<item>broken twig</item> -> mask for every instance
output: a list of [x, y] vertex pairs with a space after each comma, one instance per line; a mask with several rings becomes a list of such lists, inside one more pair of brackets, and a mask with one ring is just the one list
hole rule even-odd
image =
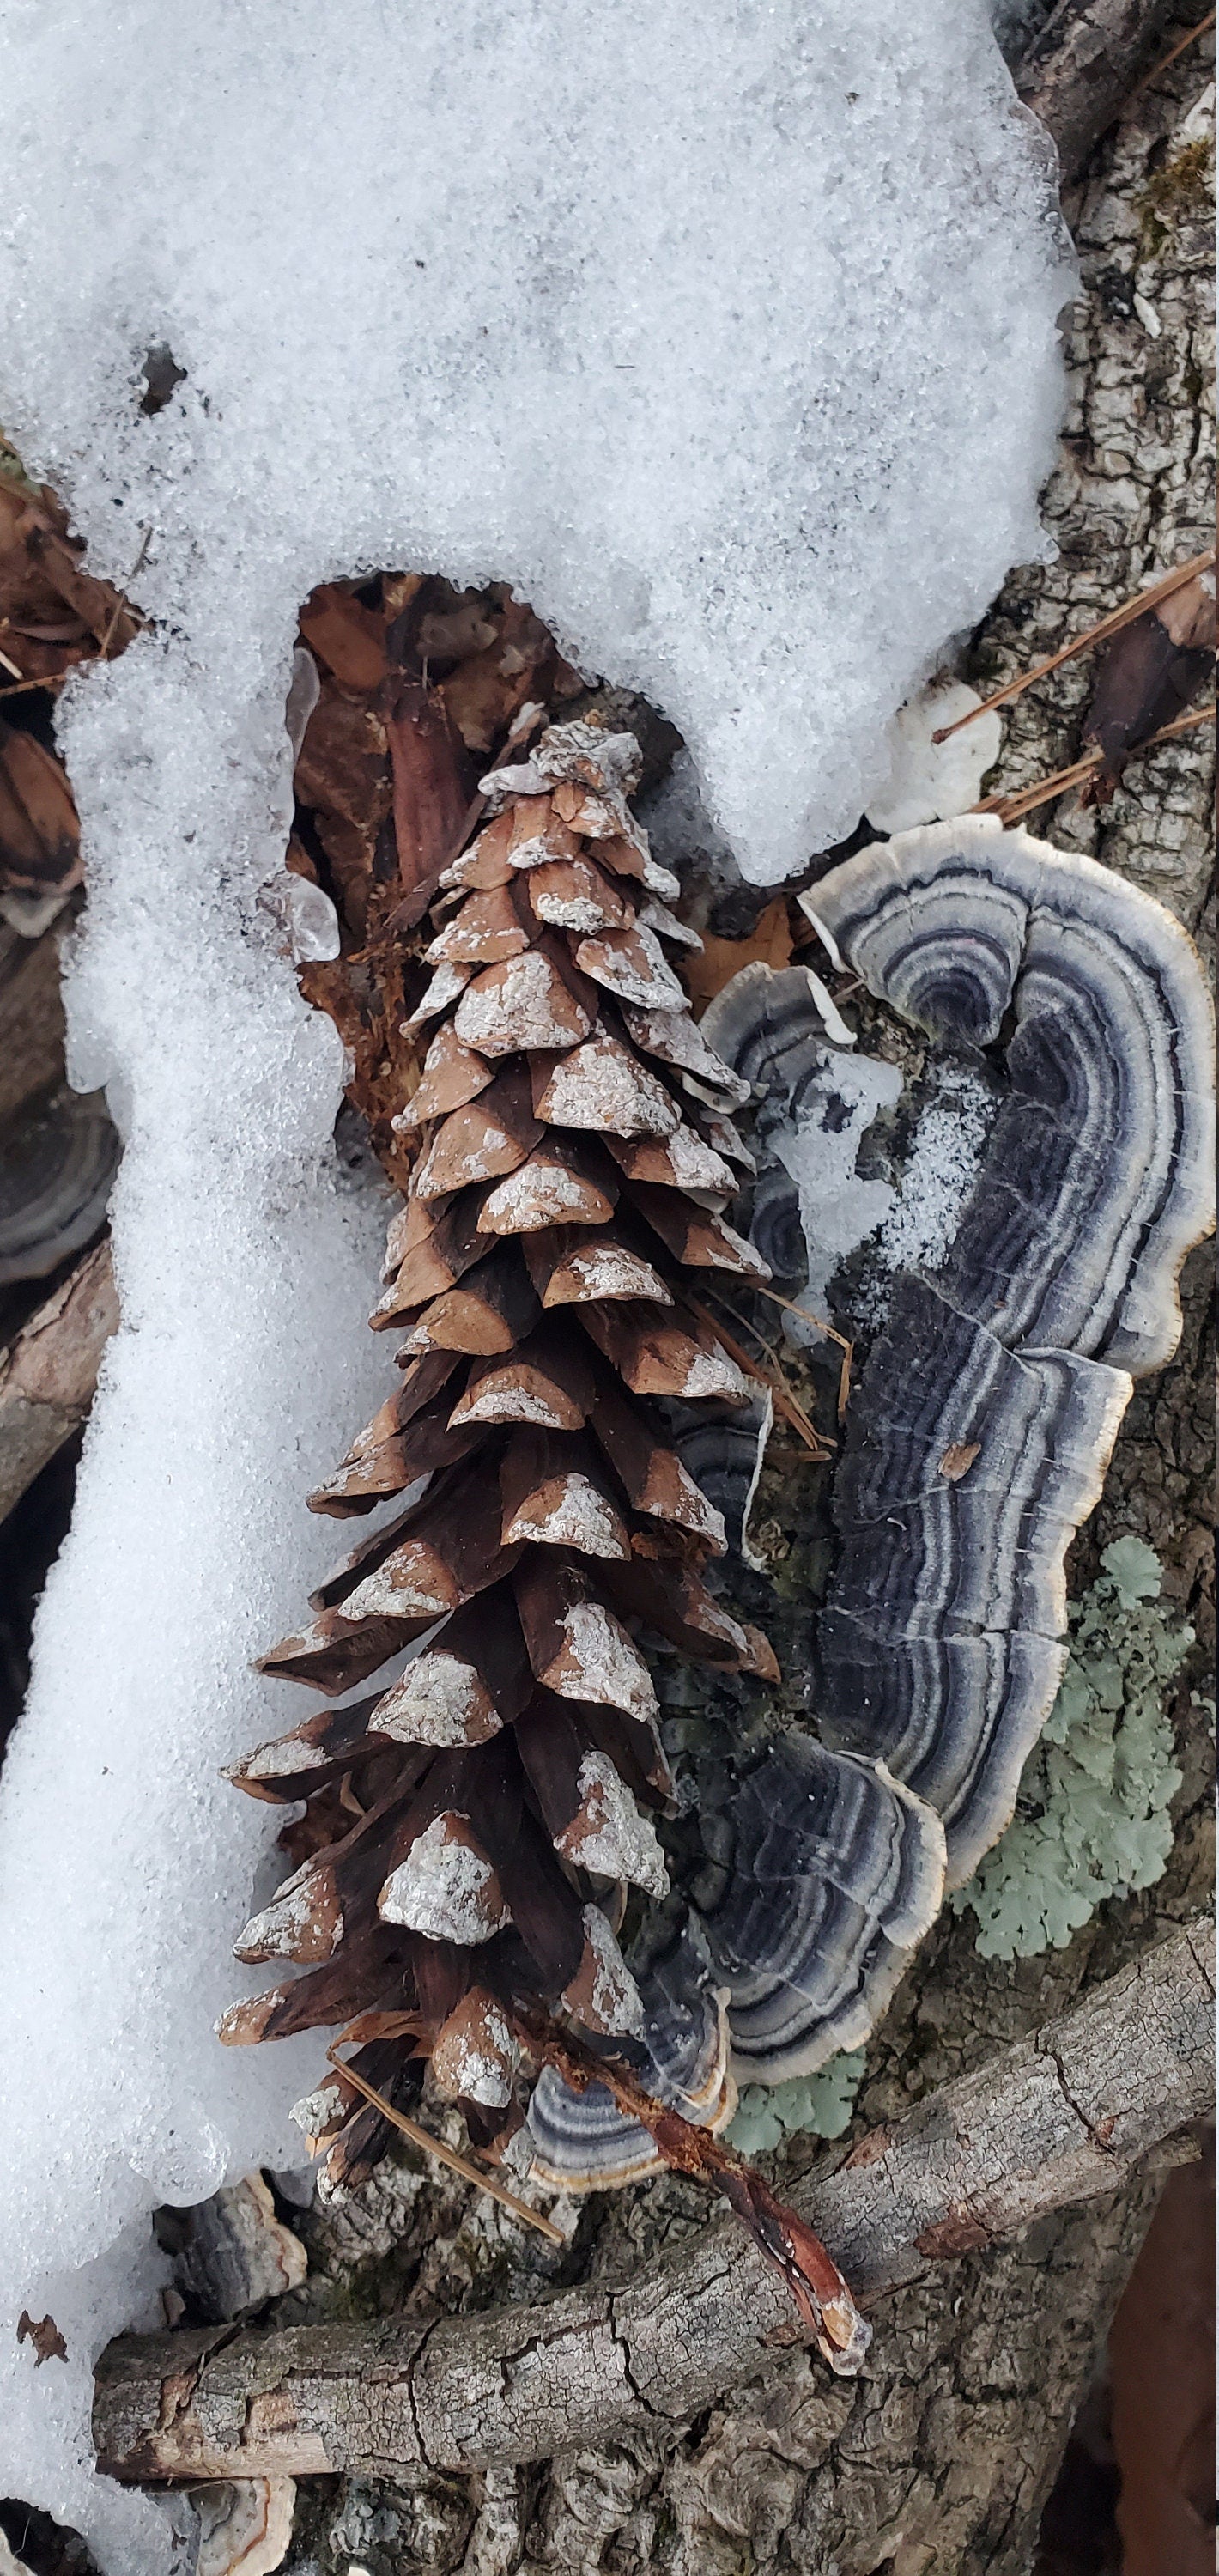
[[[127, 2481], [326, 2474], [389, 2477], [423, 2467], [461, 2473], [539, 2459], [592, 2442], [601, 2449], [625, 2430], [675, 2431], [733, 2386], [766, 2368], [794, 2323], [788, 2290], [738, 2229], [715, 2223], [621, 2281], [590, 2281], [537, 2302], [482, 2314], [240, 2331], [228, 2327], [121, 2338], [103, 2353], [97, 2369], [94, 2433], [100, 2470]], [[892, 2128], [873, 2129], [833, 2172], [822, 2166], [792, 2189], [800, 2217], [827, 2241], [867, 2304], [971, 2252], [1003, 2244], [1058, 2208], [1119, 2190], [1128, 2176], [1213, 2107], [1214, 2032], [1211, 1942], [1205, 1925], [1192, 1923], [1146, 1951], [1064, 2014], [928, 2097]]]

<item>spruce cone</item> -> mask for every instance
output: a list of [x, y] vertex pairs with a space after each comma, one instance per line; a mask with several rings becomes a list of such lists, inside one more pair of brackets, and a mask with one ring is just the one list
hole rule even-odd
[[[306, 1972], [230, 2010], [220, 2032], [235, 2043], [350, 2022], [355, 2070], [399, 2109], [418, 2096], [425, 2060], [481, 2145], [515, 2125], [513, 2005], [562, 2013], [595, 2040], [639, 2030], [641, 2002], [613, 1937], [627, 1885], [662, 1895], [668, 1881], [652, 1821], [671, 1794], [641, 1630], [720, 1667], [776, 1675], [769, 1646], [729, 1617], [701, 1581], [707, 1557], [724, 1552], [724, 1524], [669, 1444], [657, 1399], [748, 1406], [757, 1391], [693, 1303], [687, 1273], [770, 1274], [721, 1216], [746, 1155], [728, 1114], [749, 1089], [703, 1042], [665, 952], [694, 938], [665, 907], [678, 882], [655, 864], [626, 800], [640, 769], [635, 737], [574, 722], [547, 730], [527, 760], [486, 777], [483, 828], [443, 875], [432, 907], [431, 982], [413, 1017], [427, 1047], [418, 1088], [396, 1126], [413, 1156], [406, 1205], [389, 1230], [388, 1279], [373, 1328], [400, 1331], [403, 1381], [310, 1504], [337, 1517], [363, 1514], [427, 1478], [426, 1491], [349, 1555], [312, 1597], [315, 1619], [264, 1657], [261, 1668], [341, 1696], [418, 1640], [427, 1640], [382, 1694], [312, 1716], [229, 1775], [253, 1796], [307, 1804], [301, 1864], [235, 1945], [243, 1961], [288, 1960]], [[389, 2124], [336, 2070], [297, 2113], [328, 2149], [329, 2180], [357, 2180], [389, 2145]]]

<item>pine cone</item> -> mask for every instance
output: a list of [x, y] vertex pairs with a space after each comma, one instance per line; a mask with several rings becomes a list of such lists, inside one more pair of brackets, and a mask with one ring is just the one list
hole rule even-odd
[[[417, 1091], [395, 1124], [412, 1155], [407, 1202], [389, 1230], [388, 1279], [372, 1326], [401, 1332], [402, 1382], [310, 1504], [336, 1518], [363, 1514], [428, 1478], [425, 1492], [347, 1557], [312, 1597], [313, 1623], [266, 1655], [260, 1668], [340, 1696], [422, 1638], [428, 1640], [380, 1695], [316, 1715], [229, 1774], [253, 1796], [308, 1805], [293, 1845], [302, 1862], [235, 1945], [243, 1961], [287, 1960], [307, 1972], [231, 2009], [220, 2030], [233, 2043], [351, 2022], [355, 2071], [398, 2108], [419, 2094], [425, 2060], [482, 2145], [515, 2122], [513, 2005], [561, 2012], [596, 2039], [639, 2029], [640, 2001], [613, 1937], [627, 1885], [663, 1895], [667, 1876], [652, 1820], [672, 1794], [641, 1631], [721, 1668], [777, 1675], [766, 1640], [738, 1625], [703, 1585], [703, 1566], [726, 1546], [722, 1520], [667, 1441], [658, 1399], [748, 1406], [758, 1389], [721, 1343], [693, 1294], [699, 1272], [770, 1273], [722, 1217], [747, 1156], [728, 1115], [749, 1089], [702, 1040], [665, 950], [694, 939], [667, 908], [678, 882], [654, 863], [626, 800], [640, 769], [635, 737], [573, 722], [547, 730], [528, 760], [484, 779], [484, 827], [442, 877], [432, 910], [431, 981], [412, 1019], [429, 1038]], [[358, 2179], [386, 2149], [390, 2126], [336, 2070], [297, 2113], [328, 2149], [330, 2181]]]

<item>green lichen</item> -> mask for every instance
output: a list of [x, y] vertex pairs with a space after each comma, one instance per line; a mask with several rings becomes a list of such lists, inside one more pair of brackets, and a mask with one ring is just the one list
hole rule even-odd
[[1183, 1777], [1173, 1760], [1173, 1734], [1163, 1706], [1167, 1686], [1180, 1670], [1194, 1635], [1190, 1628], [1170, 1623], [1159, 1603], [1162, 1569], [1151, 1548], [1128, 1536], [1103, 1551], [1101, 1576], [1070, 1613], [1072, 1651], [1046, 1730], [1023, 1773], [1016, 1817], [970, 1881], [949, 1900], [956, 1912], [970, 1907], [979, 1922], [976, 1947], [983, 1956], [1006, 1959], [1063, 1947], [1106, 1898], [1153, 1884], [1163, 1874], [1173, 1839], [1168, 1806]]
[[1209, 169], [1212, 144], [1208, 136], [1201, 136], [1190, 142], [1152, 178], [1135, 203], [1140, 222], [1140, 240], [1144, 256], [1157, 257], [1167, 247], [1179, 222], [1209, 220], [1211, 197]]
[[772, 2086], [757, 2084], [744, 2086], [727, 2138], [742, 2154], [752, 2157], [780, 2146], [787, 2135], [805, 2131], [830, 2140], [842, 2134], [849, 2123], [865, 2064], [864, 2052], [840, 2052], [809, 2078], [792, 2078]]

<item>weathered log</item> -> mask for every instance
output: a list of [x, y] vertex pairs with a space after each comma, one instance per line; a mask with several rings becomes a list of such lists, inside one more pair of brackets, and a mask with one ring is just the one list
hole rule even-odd
[[[94, 2433], [100, 2468], [127, 2481], [351, 2473], [387, 2479], [425, 2467], [457, 2472], [537, 2459], [632, 2428], [674, 2427], [763, 2365], [775, 2346], [797, 2338], [784, 2287], [743, 2234], [719, 2224], [622, 2287], [587, 2284], [537, 2305], [436, 2322], [406, 2319], [265, 2333], [226, 2329], [119, 2339], [103, 2353], [97, 2369]], [[833, 2173], [814, 2175], [793, 2196], [867, 2304], [967, 2251], [1012, 2237], [1052, 2211], [1115, 2190], [1149, 2153], [1208, 2113], [1213, 2089], [1213, 1998], [1211, 1929], [1200, 1920], [1147, 1951], [1064, 2015], [922, 2103], [897, 2129], [872, 2131]]]
[[10, 1511], [39, 1472], [83, 1423], [93, 1397], [103, 1348], [119, 1321], [109, 1244], [104, 1242], [91, 1250], [32, 1317], [0, 1359], [0, 1519]]

